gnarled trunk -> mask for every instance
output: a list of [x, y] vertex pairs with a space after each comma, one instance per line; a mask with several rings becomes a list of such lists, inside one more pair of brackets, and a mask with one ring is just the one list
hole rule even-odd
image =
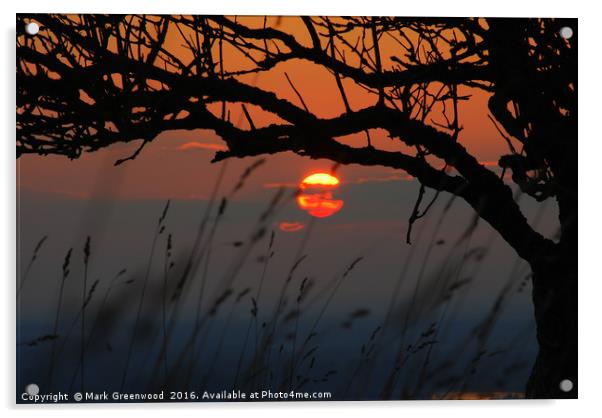
[[[577, 356], [578, 337], [577, 304], [577, 244], [575, 235], [574, 242], [561, 246], [564, 250], [559, 250], [556, 256], [549, 260], [533, 264], [533, 299], [537, 329], [537, 338], [539, 345], [539, 351], [527, 385], [526, 394], [527, 398], [577, 398], [578, 379]], [[566, 391], [561, 388], [561, 382], [568, 379], [572, 384], [572, 390]]]

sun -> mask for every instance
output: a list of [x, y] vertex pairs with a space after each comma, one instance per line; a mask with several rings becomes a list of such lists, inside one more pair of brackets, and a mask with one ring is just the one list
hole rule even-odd
[[302, 180], [300, 187], [304, 189], [313, 186], [321, 186], [319, 187], [330, 186], [334, 187], [339, 186], [340, 180], [332, 174], [320, 172], [309, 175]]
[[340, 180], [335, 176], [331, 174], [322, 172], [318, 172], [307, 176], [300, 182], [299, 187], [301, 192], [297, 197], [297, 202], [300, 208], [307, 212], [314, 217], [323, 218], [331, 216], [340, 211], [344, 204], [343, 200], [333, 198], [333, 191], [340, 185]]

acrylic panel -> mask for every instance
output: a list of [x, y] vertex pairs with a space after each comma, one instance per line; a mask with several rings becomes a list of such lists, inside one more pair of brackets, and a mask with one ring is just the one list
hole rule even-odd
[[542, 18], [461, 18], [18, 14], [16, 50], [17, 257], [17, 403], [500, 399], [577, 397], [577, 19]]

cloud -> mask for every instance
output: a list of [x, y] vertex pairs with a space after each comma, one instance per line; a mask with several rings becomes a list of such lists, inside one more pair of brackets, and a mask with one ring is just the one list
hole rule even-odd
[[284, 188], [298, 188], [299, 186], [298, 184], [292, 183], [279, 182], [276, 182], [272, 183], [267, 183], [263, 184], [263, 187], [268, 189], [272, 189], [277, 188], [275, 189]]
[[208, 150], [219, 151], [223, 151], [228, 150], [226, 146], [222, 144], [210, 143], [205, 142], [191, 141], [192, 142], [187, 142], [178, 146], [176, 150], [182, 151], [193, 150], [197, 149]]
[[303, 223], [299, 222], [281, 222], [279, 225], [279, 229], [284, 232], [296, 232], [301, 230], [304, 229], [305, 225]]
[[499, 166], [498, 161], [480, 161], [480, 164], [486, 167], [492, 167], [499, 168]]
[[354, 180], [348, 181], [344, 181], [343, 184], [361, 184], [377, 182], [384, 182], [404, 180], [410, 181], [414, 179], [414, 177], [404, 173], [398, 173], [380, 177], [361, 177]]
[[[414, 179], [414, 177], [409, 175], [404, 172], [399, 172], [393, 174], [384, 176], [376, 177], [361, 177], [354, 179], [341, 179], [341, 185], [350, 185], [370, 183], [380, 182], [399, 181], [401, 180], [410, 181]], [[299, 188], [300, 184], [295, 183], [279, 182], [272, 182], [270, 183], [264, 183], [263, 187], [268, 189], [279, 188], [289, 188], [294, 189]]]
[[38, 195], [46, 197], [54, 197], [58, 196], [76, 199], [86, 200], [91, 198], [91, 194], [86, 191], [77, 191], [57, 189], [40, 189], [19, 185], [18, 188], [18, 193], [28, 195]]

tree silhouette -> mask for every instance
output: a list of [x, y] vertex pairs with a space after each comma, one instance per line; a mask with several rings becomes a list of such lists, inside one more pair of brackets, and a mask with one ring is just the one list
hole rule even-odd
[[[539, 352], [527, 386], [527, 397], [575, 397], [577, 392], [563, 393], [558, 383], [567, 378], [577, 383], [577, 39], [565, 40], [557, 34], [563, 25], [576, 29], [577, 20], [545, 19], [403, 18], [396, 17], [298, 18], [307, 41], [275, 24], [246, 24], [238, 18], [217, 16], [18, 15], [17, 28], [32, 18], [43, 27], [37, 36], [17, 35], [17, 157], [26, 153], [63, 155], [72, 158], [121, 142], [140, 141], [136, 152], [119, 160], [116, 165], [135, 158], [162, 131], [177, 129], [212, 129], [225, 141], [228, 150], [217, 152], [213, 161], [288, 151], [311, 158], [326, 158], [341, 164], [379, 165], [403, 170], [418, 179], [422, 185], [409, 226], [422, 215], [424, 187], [454, 194], [468, 203], [531, 267]], [[336, 117], [322, 118], [313, 113], [287, 73], [286, 80], [298, 99], [293, 102], [253, 85], [252, 77], [294, 60], [308, 61], [330, 72], [346, 111]], [[487, 92], [490, 117], [507, 143], [509, 152], [498, 160], [501, 176], [483, 165], [457, 141], [462, 129], [458, 103], [467, 99], [458, 92], [461, 87]], [[555, 198], [559, 209], [560, 234], [557, 241], [544, 238], [529, 225], [504, 178], [506, 171], [521, 190], [539, 202]], [[391, 138], [405, 145], [406, 152], [377, 150], [370, 141], [370, 129], [384, 129]], [[351, 108], [344, 82], [360, 87], [374, 100], [364, 108]], [[367, 132], [367, 147], [352, 147], [335, 140], [339, 136]], [[257, 107], [275, 116], [279, 122], [257, 128], [252, 117]], [[242, 106], [248, 127], [242, 128], [230, 120], [230, 110], [235, 104]], [[245, 66], [229, 66], [225, 48], [245, 57]], [[384, 41], [397, 45], [392, 57], [380, 52]]]

